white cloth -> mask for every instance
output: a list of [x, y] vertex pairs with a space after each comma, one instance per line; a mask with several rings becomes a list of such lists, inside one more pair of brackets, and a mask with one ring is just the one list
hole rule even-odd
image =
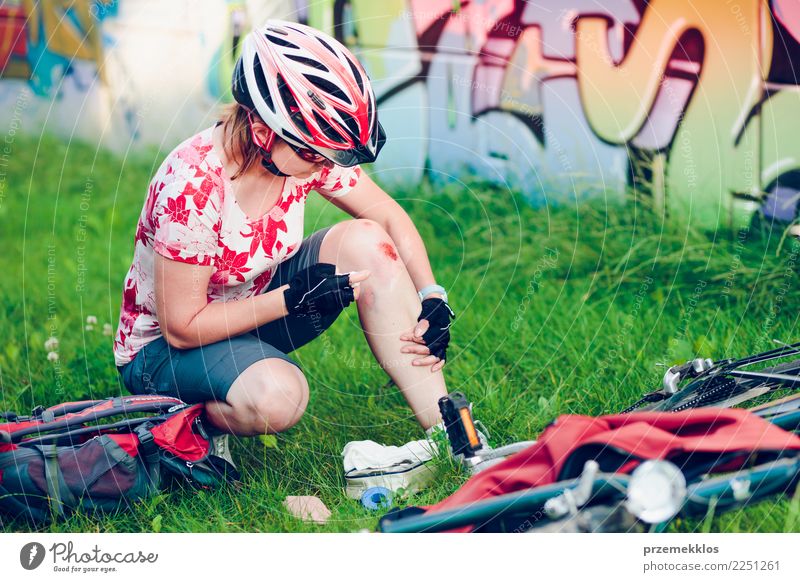
[[391, 468], [404, 464], [415, 465], [421, 462], [425, 462], [433, 458], [437, 450], [436, 444], [426, 439], [416, 440], [401, 446], [392, 446], [382, 445], [372, 440], [356, 441], [347, 442], [342, 452], [344, 469], [346, 474], [352, 471], [363, 471], [369, 469], [378, 470]]

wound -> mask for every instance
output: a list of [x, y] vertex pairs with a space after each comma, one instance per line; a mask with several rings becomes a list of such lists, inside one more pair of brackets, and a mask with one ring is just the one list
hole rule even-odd
[[373, 290], [369, 288], [363, 288], [359, 297], [359, 300], [361, 304], [368, 308], [373, 306], [375, 298]]
[[387, 242], [379, 242], [379, 248], [384, 255], [395, 262], [399, 258], [396, 251], [392, 244]]

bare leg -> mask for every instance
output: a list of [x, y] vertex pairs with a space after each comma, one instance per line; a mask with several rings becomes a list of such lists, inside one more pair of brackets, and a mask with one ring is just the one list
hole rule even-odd
[[413, 366], [412, 361], [421, 357], [416, 354], [401, 353], [401, 348], [408, 343], [400, 340], [401, 335], [414, 329], [420, 310], [420, 303], [413, 283], [389, 235], [375, 221], [359, 219], [346, 221], [336, 225], [326, 234], [321, 247], [319, 261], [335, 264], [339, 273], [368, 269], [371, 275], [360, 284], [360, 296], [357, 302], [359, 317], [369, 345], [377, 361], [392, 379], [403, 394], [421, 426], [426, 429], [441, 421], [437, 400], [447, 393], [442, 371], [431, 372], [431, 366]]
[[297, 423], [305, 410], [308, 400], [308, 384], [301, 371], [294, 365], [278, 358], [269, 358], [252, 364], [236, 378], [227, 395], [226, 401], [206, 401], [206, 414], [213, 425], [221, 430], [242, 436], [252, 436], [261, 434], [282, 432]]

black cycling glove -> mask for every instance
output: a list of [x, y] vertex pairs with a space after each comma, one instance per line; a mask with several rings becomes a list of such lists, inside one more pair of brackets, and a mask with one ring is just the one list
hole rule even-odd
[[439, 358], [444, 361], [446, 360], [446, 351], [450, 341], [450, 335], [449, 331], [451, 320], [455, 318], [455, 314], [450, 307], [447, 302], [440, 298], [429, 298], [422, 301], [422, 309], [417, 321], [425, 319], [429, 322], [429, 327], [424, 333], [422, 337], [431, 354]]
[[324, 315], [335, 313], [347, 307], [354, 299], [354, 291], [349, 282], [349, 274], [335, 275], [335, 265], [324, 263], [317, 263], [297, 273], [289, 283], [289, 288], [284, 291], [284, 296], [287, 310], [290, 315], [308, 316], [317, 313]]

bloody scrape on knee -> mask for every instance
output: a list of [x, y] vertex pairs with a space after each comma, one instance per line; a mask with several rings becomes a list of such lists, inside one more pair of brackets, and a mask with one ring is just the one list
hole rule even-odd
[[379, 242], [379, 248], [384, 255], [394, 261], [398, 259], [397, 253], [392, 244], [387, 242]]

